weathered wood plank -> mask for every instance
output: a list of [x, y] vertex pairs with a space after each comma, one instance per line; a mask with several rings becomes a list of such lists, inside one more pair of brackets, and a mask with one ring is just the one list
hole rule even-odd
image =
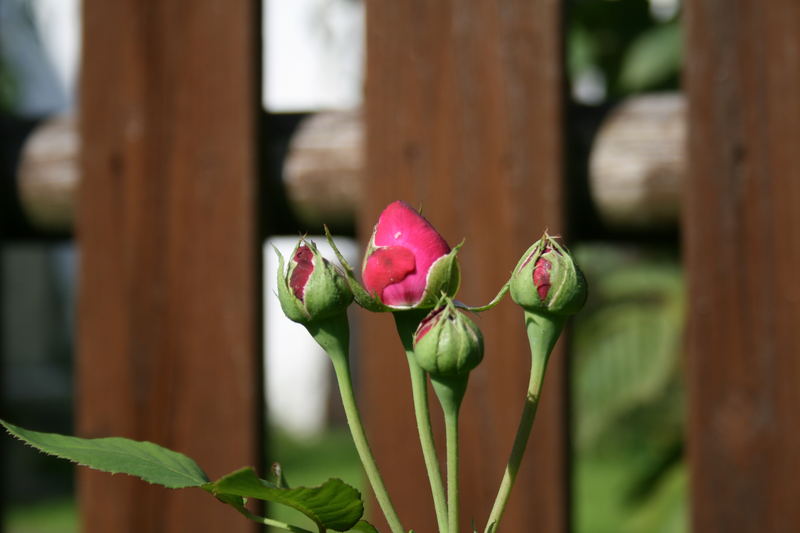
[[689, 104], [689, 177], [685, 194], [684, 240], [689, 287], [688, 356], [690, 399], [689, 454], [691, 462], [693, 531], [709, 532], [795, 532], [800, 519], [797, 497], [800, 492], [800, 430], [798, 411], [800, 400], [800, 287], [796, 281], [800, 266], [800, 166], [796, 147], [800, 123], [800, 4], [794, 0], [778, 0], [767, 5], [753, 0], [694, 0], [687, 3], [688, 47], [686, 80]]
[[[81, 98], [82, 174], [77, 225], [81, 256], [78, 338], [78, 434], [87, 437], [118, 435], [157, 442], [194, 456], [212, 478], [247, 464], [260, 462], [261, 406], [257, 333], [259, 246], [257, 242], [255, 177], [257, 96], [256, 2], [89, 0], [84, 2], [84, 48]], [[82, 521], [86, 532], [256, 531], [256, 527], [200, 491], [169, 492], [131, 479], [81, 470], [79, 476]]]
[[[561, 3], [554, 0], [513, 0], [501, 3], [485, 0], [470, 2], [370, 2], [367, 18], [368, 73], [366, 91], [367, 173], [360, 232], [366, 240], [381, 209], [395, 198], [417, 204], [453, 245], [466, 236], [467, 242], [460, 256], [464, 281], [460, 297], [467, 302], [485, 302], [492, 298], [529, 244], [547, 227], [556, 232], [563, 230]], [[479, 525], [486, 520], [512, 442], [528, 379], [529, 355], [520, 312], [509, 300], [478, 320], [486, 335], [487, 358], [472, 377], [462, 416], [463, 434], [463, 529], [473, 517]], [[363, 402], [374, 447], [406, 527], [432, 532], [435, 523], [413, 418], [405, 359], [389, 316], [363, 317]], [[525, 461], [504, 522], [506, 531], [529, 531], [533, 523], [539, 531], [567, 531], [567, 457], [564, 353], [554, 355], [529, 455]]]

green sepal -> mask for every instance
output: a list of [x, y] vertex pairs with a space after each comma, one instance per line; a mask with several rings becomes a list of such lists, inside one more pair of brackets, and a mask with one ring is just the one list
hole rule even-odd
[[462, 242], [457, 245], [447, 254], [437, 259], [431, 266], [428, 272], [426, 283], [426, 288], [421, 299], [413, 308], [418, 309], [427, 309], [435, 307], [443, 294], [452, 297], [457, 293], [460, 286], [460, 268], [457, 259], [457, 254], [464, 243], [463, 239]]
[[496, 296], [489, 303], [482, 306], [469, 306], [459, 301], [454, 300], [455, 306], [466, 311], [475, 312], [483, 312], [491, 309], [498, 305], [509, 290], [510, 279], [501, 288]]
[[344, 272], [345, 278], [352, 292], [354, 299], [358, 305], [372, 312], [381, 312], [392, 311], [392, 309], [381, 302], [375, 295], [371, 294], [360, 284], [356, 278], [352, 268], [338, 249], [327, 226], [325, 226], [325, 235], [339, 262]]

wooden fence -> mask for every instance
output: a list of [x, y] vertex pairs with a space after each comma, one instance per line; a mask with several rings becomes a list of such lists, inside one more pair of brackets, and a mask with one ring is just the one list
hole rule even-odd
[[[160, 443], [198, 457], [213, 478], [245, 464], [259, 464], [261, 456], [261, 373], [258, 355], [260, 288], [257, 275], [260, 246], [257, 228], [256, 187], [258, 94], [256, 81], [257, 13], [254, 2], [218, 2], [211, 0], [184, 2], [87, 0], [84, 4], [84, 50], [81, 97], [82, 177], [76, 230], [81, 250], [80, 292], [78, 313], [77, 430], [83, 436], [124, 435]], [[231, 516], [225, 506], [213, 505], [201, 492], [159, 490], [136, 481], [80, 470], [78, 483], [84, 532], [255, 531], [257, 527]]]
[[[81, 99], [83, 154], [78, 232], [82, 253], [79, 337], [79, 432], [84, 436], [119, 434], [161, 442], [195, 455], [212, 475], [261, 461], [259, 360], [257, 160], [258, 9], [255, 1], [84, 0], [85, 34]], [[689, 308], [686, 366], [689, 388], [692, 525], [697, 532], [795, 531], [800, 525], [800, 385], [800, 185], [800, 165], [795, 146], [800, 135], [800, 4], [794, 0], [686, 0], [685, 79], [689, 110], [689, 172], [684, 188], [683, 229]], [[403, 1], [367, 3], [367, 176], [357, 229], [366, 237], [379, 210], [396, 197], [425, 207], [451, 242], [469, 238], [460, 260], [469, 281], [462, 296], [469, 303], [491, 298], [524, 248], [545, 227], [563, 234], [572, 215], [565, 176], [567, 120], [563, 64], [563, 2], [552, 0]], [[526, 347], [515, 308], [505, 303], [482, 320], [490, 357], [474, 376], [463, 416], [463, 509], [485, 516], [510, 443], [526, 375]], [[433, 520], [421, 461], [400, 356], [385, 351], [382, 338], [393, 333], [389, 316], [363, 316], [364, 385], [361, 395], [373, 444], [401, 514], [422, 533]], [[504, 523], [508, 532], [564, 532], [570, 530], [566, 363], [561, 345], [548, 376], [532, 451], [526, 459]], [[88, 532], [254, 531], [222, 506], [202, 504], [192, 493], [168, 493], [123, 479], [82, 472], [80, 479], [83, 522]], [[226, 435], [212, 446], [206, 437]]]

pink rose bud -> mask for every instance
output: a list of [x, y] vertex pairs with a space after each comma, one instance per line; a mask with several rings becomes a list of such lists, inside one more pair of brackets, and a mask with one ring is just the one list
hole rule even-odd
[[452, 250], [438, 232], [418, 212], [402, 201], [396, 201], [388, 206], [381, 214], [373, 232], [363, 264], [362, 276], [365, 289], [378, 302], [392, 309], [421, 308], [433, 307], [443, 293], [452, 296], [457, 291], [460, 281], [459, 269], [455, 257], [458, 247]]
[[542, 238], [531, 246], [525, 253], [512, 273], [509, 287], [512, 299], [517, 303], [529, 311], [565, 316], [577, 313], [584, 305], [587, 295], [585, 278], [567, 249], [559, 245], [555, 239], [546, 234]]
[[313, 242], [301, 240], [296, 247], [284, 273], [284, 258], [279, 253], [278, 285], [278, 295], [281, 306], [287, 317], [296, 322], [307, 324], [343, 313], [352, 301], [353, 296], [346, 279], [341, 271], [322, 257]]
[[414, 356], [419, 366], [435, 378], [446, 378], [466, 375], [481, 362], [483, 355], [483, 338], [480, 330], [475, 323], [456, 307], [451, 298], [444, 298], [420, 323], [414, 336]]

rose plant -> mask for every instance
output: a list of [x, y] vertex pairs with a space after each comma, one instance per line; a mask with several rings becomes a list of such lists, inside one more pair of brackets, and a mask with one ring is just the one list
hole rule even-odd
[[[325, 259], [311, 240], [302, 237], [287, 261], [279, 254], [277, 293], [285, 316], [303, 325], [326, 352], [332, 361], [350, 431], [370, 485], [392, 533], [406, 532], [389, 496], [366, 437], [353, 390], [349, 362], [349, 326], [346, 309], [354, 301], [371, 312], [391, 312], [407, 358], [417, 425], [440, 533], [459, 533], [458, 431], [459, 410], [471, 372], [484, 358], [483, 334], [468, 314], [491, 310], [508, 292], [522, 310], [531, 353], [530, 379], [514, 443], [484, 533], [497, 532], [531, 432], [548, 359], [567, 317], [579, 311], [586, 299], [586, 283], [568, 250], [546, 233], [526, 251], [496, 297], [486, 306], [468, 307], [454, 299], [461, 283], [457, 254], [461, 245], [452, 248], [422, 215], [401, 200], [388, 205], [379, 217], [364, 255], [360, 283], [351, 267], [344, 259], [326, 229], [327, 237], [339, 260], [341, 268]], [[334, 478], [316, 487], [288, 487], [278, 465], [263, 479], [251, 468], [243, 468], [212, 482], [191, 458], [151, 443], [118, 438], [88, 439], [31, 431], [0, 420], [8, 432], [44, 452], [107, 472], [128, 474], [171, 488], [200, 487], [253, 521], [299, 533], [308, 532], [298, 526], [255, 515], [244, 506], [248, 497], [292, 506], [311, 518], [319, 530], [377, 532], [363, 517], [364, 507], [359, 491]], [[430, 420], [428, 378], [444, 413], [446, 442], [446, 487], [441, 475]]]

